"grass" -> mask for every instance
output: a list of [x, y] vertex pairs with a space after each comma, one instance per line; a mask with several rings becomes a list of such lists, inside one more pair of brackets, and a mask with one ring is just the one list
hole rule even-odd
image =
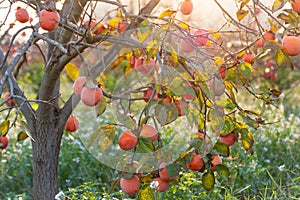
[[[156, 197], [160, 199], [171, 199], [175, 196], [179, 199], [254, 199], [300, 199], [300, 158], [299, 154], [300, 144], [299, 132], [300, 122], [300, 108], [294, 105], [293, 108], [285, 106], [267, 112], [268, 121], [280, 121], [270, 126], [264, 126], [252, 131], [255, 138], [254, 153], [253, 155], [244, 152], [240, 145], [235, 145], [231, 147], [231, 159], [224, 159], [224, 164], [230, 168], [231, 176], [229, 181], [218, 179], [215, 188], [210, 191], [204, 190], [201, 184], [201, 173], [181, 173], [175, 184], [172, 184], [167, 192], [160, 194], [156, 193]], [[117, 177], [117, 172], [102, 164], [88, 152], [77, 138], [73, 139], [65, 134], [63, 140], [63, 144], [61, 150], [59, 171], [60, 175], [60, 189], [68, 199], [129, 199], [129, 197], [121, 193], [118, 184], [112, 193], [108, 194], [109, 189], [113, 182]], [[0, 199], [31, 199], [31, 148], [28, 139], [17, 144], [13, 137], [8, 149], [1, 152], [0, 175]]]

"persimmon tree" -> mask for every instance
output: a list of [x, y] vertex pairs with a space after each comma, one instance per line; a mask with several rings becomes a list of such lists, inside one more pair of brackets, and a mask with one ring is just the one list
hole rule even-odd
[[[223, 160], [230, 156], [230, 145], [241, 145], [246, 151], [253, 153], [254, 136], [252, 131], [259, 126], [267, 124], [263, 116], [266, 105], [275, 105], [281, 91], [273, 87], [263, 91], [258, 91], [255, 84], [257, 79], [262, 73], [284, 68], [294, 70], [293, 60], [299, 53], [299, 39], [298, 35], [299, 13], [295, 8], [299, 1], [275, 0], [271, 8], [256, 0], [236, 0], [237, 10], [234, 16], [227, 12], [217, 0], [211, 1], [220, 9], [227, 20], [225, 25], [212, 30], [189, 25], [189, 21], [179, 20], [177, 15], [188, 15], [193, 12], [193, 1], [186, 0], [177, 5], [178, 9], [167, 9], [158, 15], [152, 14], [160, 0], [151, 0], [135, 14], [128, 11], [133, 4], [126, 6], [120, 1], [99, 0], [95, 1], [80, 0], [59, 2], [49, 0], [45, 1], [21, 1], [22, 8], [14, 9], [17, 2], [9, 1], [6, 17], [12, 12], [16, 12], [16, 21], [11, 23], [1, 38], [2, 48], [0, 53], [1, 73], [0, 87], [1, 101], [1, 113], [6, 116], [0, 127], [1, 135], [5, 138], [10, 128], [20, 127], [24, 129], [18, 134], [18, 141], [28, 137], [32, 142], [32, 163], [33, 187], [32, 194], [34, 199], [53, 199], [59, 190], [58, 179], [58, 162], [61, 140], [64, 133], [76, 131], [81, 123], [80, 113], [74, 116], [76, 108], [79, 104], [93, 111], [87, 120], [98, 127], [95, 131], [85, 133], [85, 143], [87, 148], [97, 152], [100, 160], [123, 173], [113, 184], [114, 187], [120, 181], [122, 191], [131, 195], [138, 193], [140, 197], [153, 197], [153, 190], [164, 191], [175, 181], [179, 172], [189, 170], [202, 172], [202, 184], [205, 189], [210, 190], [214, 187], [217, 176], [225, 180], [230, 179], [230, 170]], [[34, 58], [39, 57], [43, 59], [43, 64], [37, 67], [41, 71], [35, 96], [26, 92], [26, 87], [19, 82], [19, 75]], [[99, 2], [115, 6], [114, 10], [109, 11], [103, 19], [94, 19], [96, 8]], [[61, 77], [65, 74], [74, 82], [72, 95], [65, 97], [62, 91]], [[253, 97], [262, 109], [260, 110], [252, 105], [244, 105], [240, 100], [241, 94]], [[98, 123], [97, 119], [108, 115], [113, 117], [105, 122]], [[264, 27], [259, 15], [263, 15], [268, 23], [268, 28]], [[89, 50], [96, 50], [96, 54], [90, 54], [92, 62], [87, 60]], [[36, 14], [29, 17], [27, 10], [34, 10]], [[26, 39], [18, 40], [19, 35], [23, 35], [26, 30]], [[263, 66], [268, 62], [273, 68], [268, 70]], [[8, 23], [9, 16], [2, 22], [1, 27]], [[230, 24], [231, 30], [225, 29], [226, 24]], [[285, 9], [291, 2], [294, 7]]]

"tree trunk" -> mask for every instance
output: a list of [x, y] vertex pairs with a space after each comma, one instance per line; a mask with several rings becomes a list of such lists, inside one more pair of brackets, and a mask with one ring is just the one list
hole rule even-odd
[[60, 148], [61, 138], [62, 133], [59, 133], [55, 126], [55, 121], [53, 118], [45, 122], [40, 123], [37, 127], [35, 140], [32, 144], [33, 162], [33, 198], [36, 200], [53, 200], [59, 189], [58, 180], [58, 161]]

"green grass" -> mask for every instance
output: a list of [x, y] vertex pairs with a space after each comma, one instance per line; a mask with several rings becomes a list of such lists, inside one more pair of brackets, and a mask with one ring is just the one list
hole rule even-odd
[[[175, 183], [171, 185], [168, 191], [160, 194], [156, 193], [157, 199], [171, 199], [175, 196], [179, 199], [294, 199], [300, 199], [300, 158], [299, 154], [300, 144], [299, 133], [300, 121], [300, 116], [299, 107], [295, 106], [291, 110], [281, 106], [280, 109], [269, 111], [267, 121], [280, 121], [272, 125], [260, 127], [258, 130], [253, 130], [253, 134], [255, 138], [254, 152], [253, 156], [244, 151], [240, 144], [236, 144], [231, 147], [231, 159], [224, 159], [224, 164], [230, 168], [231, 178], [226, 182], [220, 179], [217, 180], [216, 186], [213, 190], [209, 191], [204, 190], [201, 184], [201, 173], [181, 173]], [[65, 134], [63, 140], [63, 144], [61, 149], [59, 170], [60, 176], [60, 189], [68, 199], [124, 199], [129, 197], [121, 193], [118, 184], [111, 194], [107, 194], [113, 182], [117, 177], [118, 172], [102, 164], [90, 154], [82, 145], [78, 139], [73, 140]], [[8, 148], [1, 153], [0, 174], [0, 199], [31, 199], [31, 148], [28, 140], [18, 143], [13, 138]]]

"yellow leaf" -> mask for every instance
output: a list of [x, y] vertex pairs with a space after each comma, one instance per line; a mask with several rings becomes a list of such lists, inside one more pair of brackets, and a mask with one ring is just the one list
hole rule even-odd
[[240, 52], [237, 54], [237, 59], [240, 59], [241, 58], [247, 53], [246, 50], [244, 50]]
[[278, 67], [284, 67], [284, 66], [288, 67], [292, 67], [293, 65], [291, 58], [287, 55], [283, 49], [284, 48], [282, 48], [278, 49], [275, 53], [275, 61]]
[[207, 40], [206, 44], [204, 45], [208, 47], [212, 45], [213, 43], [213, 41], [211, 40]]
[[147, 174], [147, 175], [141, 177], [140, 179], [141, 183], [145, 184], [151, 182], [152, 180], [153, 179], [151, 174]]
[[213, 30], [207, 30], [210, 34], [212, 36], [217, 39], [220, 39], [221, 37], [219, 33], [217, 31]]
[[65, 67], [66, 72], [70, 78], [71, 79], [74, 81], [80, 76], [79, 70], [78, 69], [74, 64], [70, 63], [68, 63]]
[[215, 64], [218, 66], [220, 66], [224, 63], [224, 59], [221, 57], [218, 56], [214, 58]]
[[108, 25], [111, 30], [116, 30], [118, 28], [120, 20], [120, 18], [116, 17], [111, 19], [110, 19], [107, 25]]
[[278, 29], [276, 25], [271, 18], [268, 18], [268, 21], [270, 26], [270, 30], [274, 33], [275, 33], [279, 30]]
[[0, 125], [0, 136], [5, 136], [9, 130], [10, 122], [9, 120], [7, 120], [3, 121]]
[[236, 12], [237, 18], [240, 22], [244, 17], [246, 17], [249, 12], [250, 11], [248, 11], [241, 9]]
[[106, 86], [104, 82], [98, 77], [97, 76], [96, 80], [99, 86], [100, 84], [101, 88], [106, 88]]
[[148, 58], [154, 57], [158, 50], [159, 46], [159, 45], [157, 40], [151, 40], [153, 41], [149, 42], [148, 47], [147, 45], [146, 49], [148, 53]]
[[139, 43], [143, 43], [149, 36], [151, 33], [151, 29], [148, 30], [144, 32], [143, 32], [139, 30], [138, 33], [138, 39]]
[[124, 16], [121, 9], [118, 9], [117, 12], [116, 17], [120, 18], [124, 18]]
[[178, 55], [175, 50], [173, 46], [169, 44], [170, 45], [168, 45], [171, 50], [171, 54], [173, 61], [174, 64], [176, 65], [178, 62]]
[[18, 135], [17, 137], [17, 141], [21, 141], [26, 139], [28, 136], [25, 132], [21, 131]]
[[175, 13], [177, 12], [174, 10], [166, 10], [162, 12], [158, 18], [159, 19], [161, 19], [167, 16], [170, 16], [174, 14]]
[[183, 22], [180, 22], [179, 26], [184, 29], [186, 30], [190, 30], [190, 29], [189, 25]]
[[274, 0], [272, 7], [272, 11], [275, 12], [282, 8], [288, 1], [286, 0]]
[[241, 9], [248, 4], [250, 0], [243, 0], [241, 4], [240, 9]]

